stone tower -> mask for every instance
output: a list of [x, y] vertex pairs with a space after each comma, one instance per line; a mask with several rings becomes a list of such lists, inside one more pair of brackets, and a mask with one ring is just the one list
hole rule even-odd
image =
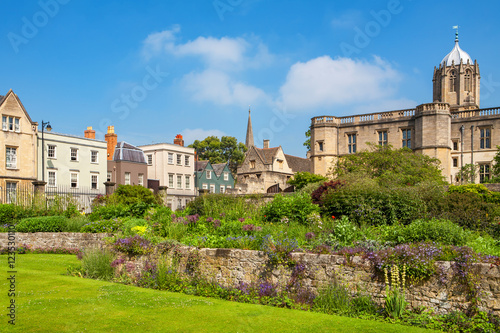
[[473, 62], [471, 57], [459, 47], [458, 31], [455, 38], [455, 45], [451, 52], [444, 57], [439, 66], [434, 68], [433, 83], [433, 101], [439, 103], [449, 103], [451, 111], [475, 109], [479, 108], [480, 96], [480, 78], [479, 67], [477, 61]]
[[247, 128], [245, 146], [246, 144], [247, 149], [248, 149], [252, 146], [254, 146], [254, 139], [252, 127], [251, 118], [251, 112], [249, 107], [249, 112]]

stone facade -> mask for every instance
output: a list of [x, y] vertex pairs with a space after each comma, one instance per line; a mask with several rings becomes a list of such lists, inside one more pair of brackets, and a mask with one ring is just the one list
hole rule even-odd
[[433, 103], [421, 104], [414, 109], [398, 110], [343, 117], [328, 116], [314, 117], [311, 124], [311, 148], [310, 157], [313, 163], [313, 169], [316, 174], [327, 175], [332, 165], [339, 157], [368, 149], [367, 143], [390, 145], [396, 148], [407, 147], [418, 153], [423, 153], [440, 160], [443, 174], [448, 182], [456, 184], [463, 180], [457, 178], [461, 167], [467, 164], [473, 164], [477, 166], [476, 182], [481, 182], [490, 178], [492, 161], [497, 151], [496, 145], [500, 145], [500, 108], [479, 109], [480, 76], [477, 61], [473, 63], [470, 57], [458, 47], [458, 36], [454, 48], [434, 70], [433, 83]]
[[[67, 232], [51, 233], [38, 232], [36, 233], [16, 233], [14, 235], [17, 246], [29, 246], [32, 248], [73, 248], [82, 249], [90, 247], [105, 247], [104, 238], [112, 236], [111, 234], [101, 233], [71, 233]], [[9, 234], [6, 232], [4, 233], [0, 233], [0, 248], [7, 248], [8, 238]]]

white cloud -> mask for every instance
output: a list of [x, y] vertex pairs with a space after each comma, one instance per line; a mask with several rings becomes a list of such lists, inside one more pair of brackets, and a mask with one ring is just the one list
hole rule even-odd
[[206, 130], [199, 128], [195, 129], [184, 129], [181, 133], [183, 136], [184, 141], [186, 146], [191, 144], [196, 140], [204, 140], [206, 137], [211, 136], [216, 136], [220, 138], [223, 136], [227, 136], [228, 135], [219, 130], [215, 129]]
[[190, 73], [185, 76], [182, 83], [185, 90], [189, 92], [196, 101], [203, 102], [208, 101], [218, 105], [236, 105], [242, 107], [263, 102], [269, 102], [269, 99], [265, 92], [258, 88], [232, 79], [227, 73], [218, 70], [208, 69], [200, 73]]
[[333, 59], [328, 56], [323, 56], [311, 60], [305, 63], [299, 62], [293, 65], [289, 70], [286, 81], [280, 89], [281, 97], [279, 103], [290, 110], [309, 111], [316, 108], [326, 108], [363, 101], [370, 102], [390, 98], [396, 90], [400, 75], [390, 64], [375, 56], [372, 61], [355, 60], [348, 58], [339, 58]]
[[180, 31], [180, 25], [174, 25], [171, 30], [167, 30], [150, 34], [144, 41], [143, 44], [142, 53], [145, 59], [148, 60], [152, 57], [161, 54], [165, 49], [169, 49], [173, 48], [176, 37], [175, 35]]
[[244, 54], [249, 46], [249, 45], [243, 38], [233, 38], [223, 37], [219, 39], [211, 37], [199, 37], [194, 40], [183, 44], [175, 46], [171, 51], [175, 55], [183, 56], [187, 55], [200, 56], [210, 65], [214, 65], [227, 64], [227, 62], [235, 64], [243, 62]]

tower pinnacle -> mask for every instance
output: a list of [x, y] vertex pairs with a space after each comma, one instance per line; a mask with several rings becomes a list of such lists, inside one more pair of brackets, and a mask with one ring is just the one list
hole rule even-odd
[[254, 139], [252, 127], [251, 118], [251, 111], [249, 106], [249, 111], [248, 122], [247, 126], [246, 139], [245, 144], [248, 149], [252, 146], [254, 146]]

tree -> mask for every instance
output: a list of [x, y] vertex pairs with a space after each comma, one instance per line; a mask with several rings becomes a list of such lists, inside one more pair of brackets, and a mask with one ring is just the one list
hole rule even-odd
[[295, 190], [299, 190], [305, 187], [307, 184], [314, 183], [321, 181], [325, 181], [328, 179], [325, 177], [320, 175], [314, 174], [312, 174], [308, 172], [298, 172], [294, 174], [295, 175], [286, 182], [289, 184], [295, 186]]
[[478, 165], [472, 164], [468, 164], [464, 165], [460, 170], [457, 175], [459, 180], [461, 180], [462, 183], [466, 184], [475, 182], [475, 179], [478, 172]]
[[491, 182], [498, 183], [500, 182], [500, 146], [497, 145], [496, 148], [497, 148], [497, 152], [494, 158], [494, 163], [492, 166], [492, 177]]
[[235, 175], [237, 170], [237, 166], [243, 162], [247, 148], [243, 143], [238, 143], [235, 137], [224, 136], [220, 139], [215, 136], [209, 136], [202, 141], [196, 140], [188, 147], [195, 148], [200, 160], [209, 160], [211, 164], [224, 163], [229, 162], [228, 166], [231, 172]]
[[439, 159], [431, 157], [427, 155], [414, 153], [410, 148], [393, 149], [391, 146], [382, 146], [369, 144], [369, 150], [359, 152], [355, 154], [346, 155], [339, 158], [338, 163], [332, 168], [331, 173], [338, 178], [348, 179], [352, 181], [362, 178], [369, 178], [374, 179], [380, 186], [399, 186], [414, 185], [424, 182], [435, 182], [439, 184], [446, 184], [441, 172]]
[[303, 146], [305, 146], [308, 150], [309, 152], [311, 149], [311, 131], [309, 128], [305, 133], [305, 135], [307, 139], [303, 144]]

